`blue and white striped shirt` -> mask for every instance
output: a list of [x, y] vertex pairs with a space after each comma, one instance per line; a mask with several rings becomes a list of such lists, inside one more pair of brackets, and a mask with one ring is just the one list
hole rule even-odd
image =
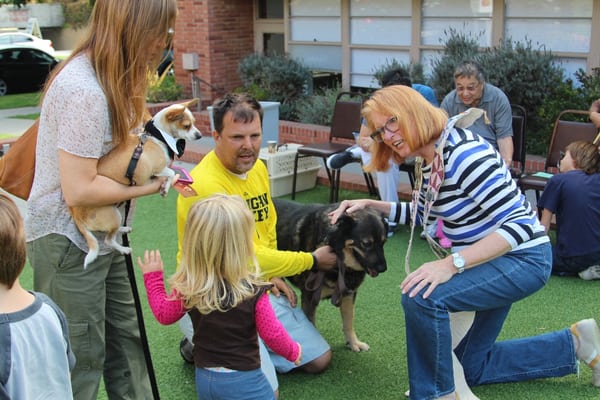
[[[510, 245], [512, 250], [531, 247], [550, 240], [544, 233], [544, 228], [539, 221], [536, 212], [517, 187], [499, 153], [482, 137], [468, 130], [457, 128], [451, 130], [445, 143], [443, 151], [445, 177], [440, 189], [438, 197], [432, 206], [429, 219], [431, 223], [437, 218], [443, 219], [444, 233], [452, 242], [455, 251], [474, 243], [494, 232], [499, 233]], [[410, 224], [411, 202], [402, 202], [391, 208], [390, 219], [403, 224]], [[423, 208], [432, 165], [428, 165], [423, 168], [423, 184], [419, 198], [417, 224], [422, 224]]]

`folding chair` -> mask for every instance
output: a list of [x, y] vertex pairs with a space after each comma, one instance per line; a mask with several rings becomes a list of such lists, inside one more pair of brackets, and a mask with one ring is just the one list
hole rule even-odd
[[[527, 119], [527, 113], [524, 107], [515, 104], [511, 104], [512, 113], [513, 145], [513, 168], [511, 168], [511, 173], [514, 179], [518, 179], [524, 176], [526, 157], [526, 143], [525, 139], [526, 135]], [[516, 161], [518, 168], [514, 167]]]
[[[330, 184], [330, 193], [329, 202], [337, 201], [337, 191], [339, 187], [339, 170], [335, 170], [331, 171], [327, 166], [326, 161], [329, 156], [343, 151], [347, 149], [352, 145], [347, 142], [339, 142], [338, 139], [346, 139], [351, 140], [353, 144], [355, 140], [353, 132], [359, 132], [361, 124], [361, 111], [364, 98], [361, 93], [351, 92], [340, 92], [337, 97], [334, 108], [329, 138], [328, 142], [324, 143], [318, 143], [305, 145], [298, 148], [294, 162], [291, 199], [295, 199], [298, 163], [298, 159], [306, 157], [319, 157], [323, 160]], [[365, 179], [368, 179], [365, 173]]]
[[[560, 154], [566, 147], [570, 143], [581, 140], [593, 142], [598, 134], [598, 129], [592, 122], [585, 122], [566, 120], [565, 117], [570, 119], [574, 116], [580, 115], [589, 117], [589, 111], [568, 109], [560, 112], [555, 121], [554, 127], [543, 172], [552, 174], [557, 171], [557, 166], [560, 159]], [[546, 175], [537, 173], [523, 176], [519, 179], [518, 184], [522, 192], [529, 190], [534, 190], [536, 195], [536, 202], [550, 177]]]
[[412, 159], [407, 162], [405, 162], [401, 164], [399, 164], [399, 171], [402, 172], [406, 172], [408, 175], [409, 181], [412, 189], [413, 188], [414, 189], [415, 184], [415, 180], [414, 159]]

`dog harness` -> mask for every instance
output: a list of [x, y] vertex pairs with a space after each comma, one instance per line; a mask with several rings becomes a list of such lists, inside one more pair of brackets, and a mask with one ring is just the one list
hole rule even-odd
[[139, 135], [139, 142], [134, 150], [129, 163], [125, 176], [129, 181], [131, 186], [137, 185], [133, 179], [134, 173], [138, 162], [143, 152], [143, 147], [149, 136], [150, 136], [160, 141], [166, 145], [170, 160], [174, 160], [175, 154], [175, 149], [177, 152], [177, 157], [179, 158], [183, 155], [185, 148], [185, 139], [179, 139], [175, 142], [172, 137], [164, 133], [156, 127], [152, 119], [146, 123], [143, 133]]

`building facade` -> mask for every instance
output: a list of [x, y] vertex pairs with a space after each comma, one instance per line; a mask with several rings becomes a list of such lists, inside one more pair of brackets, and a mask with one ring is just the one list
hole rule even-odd
[[[392, 59], [403, 63], [421, 62], [428, 74], [431, 63], [440, 53], [444, 39], [450, 30], [466, 34], [477, 39], [482, 48], [496, 45], [504, 38], [520, 41], [530, 40], [534, 46], [547, 49], [557, 56], [568, 76], [581, 67], [588, 72], [600, 65], [600, 0], [282, 0], [178, 0], [180, 10], [176, 30], [175, 45], [177, 80], [184, 85], [186, 93], [191, 93], [192, 74], [201, 79], [200, 90], [203, 99], [211, 99], [218, 96], [218, 92], [231, 90], [241, 85], [237, 70], [238, 63], [245, 56], [254, 52], [284, 52], [300, 60], [314, 71], [341, 74], [343, 88], [375, 86], [372, 76], [374, 69]], [[182, 53], [198, 54], [199, 64], [197, 72], [182, 70]]]

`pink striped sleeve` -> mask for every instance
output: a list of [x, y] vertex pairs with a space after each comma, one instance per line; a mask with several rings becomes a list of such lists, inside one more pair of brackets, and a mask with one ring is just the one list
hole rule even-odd
[[187, 310], [184, 308], [183, 301], [179, 300], [173, 300], [167, 297], [163, 281], [163, 271], [156, 271], [154, 272], [150, 272], [143, 275], [148, 300], [151, 310], [158, 322], [164, 325], [169, 325], [181, 319]]
[[281, 323], [276, 317], [269, 300], [268, 294], [265, 292], [260, 297], [256, 304], [255, 311], [255, 319], [258, 333], [268, 347], [288, 360], [294, 362], [298, 357], [300, 349], [298, 343], [291, 338]]

